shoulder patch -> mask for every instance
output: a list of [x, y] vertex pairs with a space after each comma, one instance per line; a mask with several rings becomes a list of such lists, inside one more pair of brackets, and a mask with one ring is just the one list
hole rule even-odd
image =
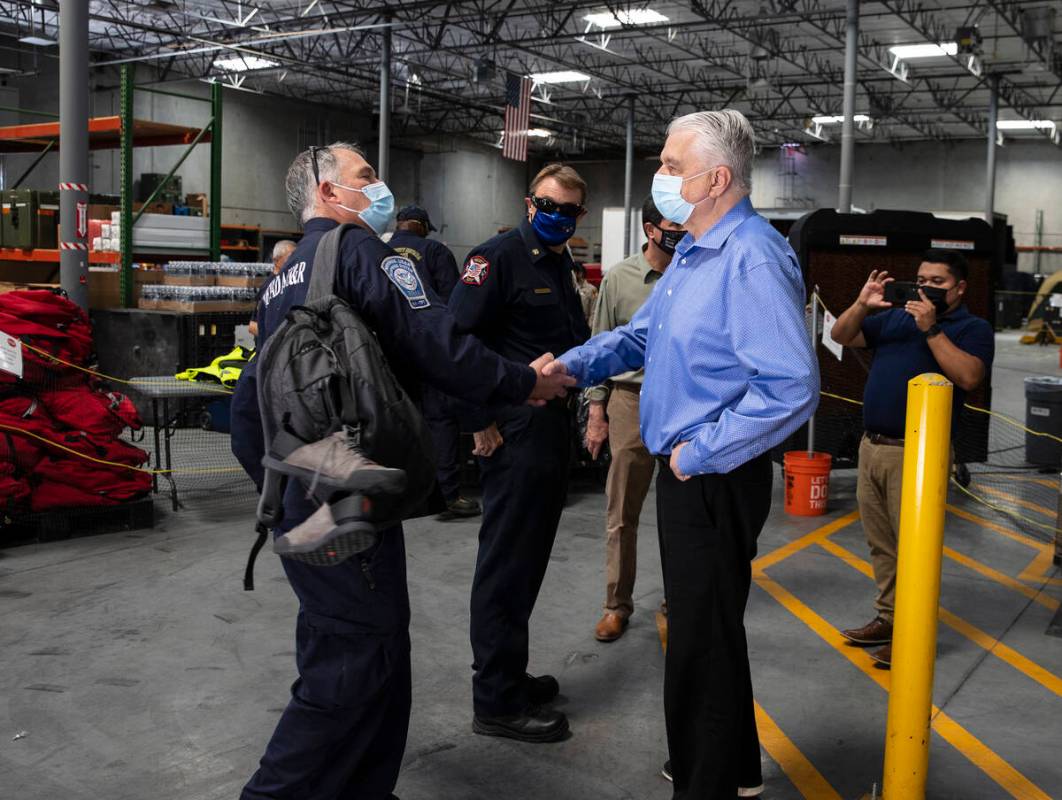
[[392, 248], [400, 255], [407, 258], [415, 263], [422, 261], [422, 254], [412, 247], [402, 246], [397, 246]]
[[430, 306], [425, 290], [414, 265], [409, 259], [402, 256], [395, 255], [386, 257], [379, 266], [405, 297], [411, 308], [416, 309], [422, 309]]
[[470, 258], [466, 264], [461, 279], [463, 283], [476, 286], [482, 285], [486, 280], [489, 274], [490, 266], [490, 262], [484, 257], [480, 255], [475, 255]]

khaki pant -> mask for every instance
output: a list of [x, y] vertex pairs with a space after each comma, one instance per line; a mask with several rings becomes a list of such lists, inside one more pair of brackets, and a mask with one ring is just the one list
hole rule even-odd
[[612, 459], [606, 483], [607, 504], [606, 569], [607, 580], [605, 609], [627, 619], [634, 611], [632, 596], [636, 573], [637, 551], [637, 532], [640, 514], [653, 477], [655, 461], [642, 442], [639, 427], [639, 387], [616, 385], [611, 393], [607, 408], [609, 420], [609, 442]]
[[859, 448], [857, 498], [861, 518], [870, 551], [875, 580], [878, 590], [876, 605], [878, 615], [889, 622], [893, 620], [895, 592], [898, 536], [899, 532], [904, 450], [902, 446], [875, 444], [864, 436]]

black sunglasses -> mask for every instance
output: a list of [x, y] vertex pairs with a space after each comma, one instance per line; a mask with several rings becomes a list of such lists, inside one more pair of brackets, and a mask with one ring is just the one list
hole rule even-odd
[[579, 216], [586, 211], [585, 207], [581, 204], [573, 203], [558, 203], [549, 198], [535, 196], [531, 194], [530, 199], [533, 205], [539, 210], [545, 213], [559, 213], [565, 216], [574, 218]]
[[322, 147], [310, 146], [309, 150], [310, 150], [313, 174], [315, 179], [315, 185], [319, 185], [320, 183], [318, 159], [317, 153], [320, 151], [327, 150], [329, 147]]

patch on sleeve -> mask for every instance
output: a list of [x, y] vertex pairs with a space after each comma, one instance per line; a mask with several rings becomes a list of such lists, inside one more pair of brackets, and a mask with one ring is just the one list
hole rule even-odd
[[463, 283], [476, 286], [482, 285], [486, 280], [489, 274], [490, 266], [490, 262], [484, 257], [480, 255], [476, 255], [471, 257], [466, 264], [461, 279]]
[[396, 255], [385, 258], [380, 265], [389, 278], [403, 294], [412, 309], [422, 309], [430, 306], [425, 290], [414, 265], [408, 258]]

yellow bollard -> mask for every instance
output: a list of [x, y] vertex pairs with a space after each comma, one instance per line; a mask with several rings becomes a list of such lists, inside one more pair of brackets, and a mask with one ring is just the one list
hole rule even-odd
[[945, 508], [950, 457], [950, 432], [952, 405], [952, 384], [940, 374], [923, 374], [909, 381], [908, 388], [894, 628], [882, 799], [887, 800], [923, 800], [929, 759], [930, 724], [937, 630]]

